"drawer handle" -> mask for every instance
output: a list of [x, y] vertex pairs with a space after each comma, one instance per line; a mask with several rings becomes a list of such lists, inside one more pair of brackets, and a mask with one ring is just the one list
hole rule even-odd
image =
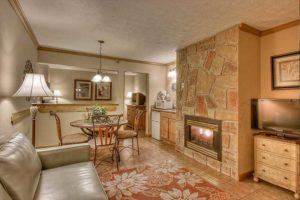
[[288, 149], [283, 150], [286, 152], [288, 152]]
[[288, 166], [288, 163], [283, 164], [286, 166]]
[[264, 169], [261, 171], [266, 172], [266, 170]]
[[264, 144], [262, 144], [262, 146], [267, 146]]
[[266, 159], [263, 155], [262, 159]]
[[286, 177], [283, 178], [286, 180], [288, 180], [288, 178]]

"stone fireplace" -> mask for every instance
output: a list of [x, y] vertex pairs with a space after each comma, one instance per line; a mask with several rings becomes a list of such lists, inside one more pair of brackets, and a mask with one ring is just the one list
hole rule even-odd
[[258, 36], [242, 31], [238, 25], [232, 27], [204, 40], [197, 42], [177, 51], [176, 69], [177, 73], [176, 108], [176, 149], [184, 154], [205, 165], [222, 173], [237, 179], [241, 179], [252, 173], [254, 164], [253, 157], [253, 137], [251, 127], [251, 113], [250, 106], [251, 98], [258, 98], [260, 94], [259, 85], [260, 82], [259, 53], [260, 38]]
[[222, 159], [222, 137], [221, 132], [222, 122], [219, 120], [213, 119], [197, 116], [185, 115], [185, 147], [193, 150], [203, 154], [219, 161], [223, 160]]

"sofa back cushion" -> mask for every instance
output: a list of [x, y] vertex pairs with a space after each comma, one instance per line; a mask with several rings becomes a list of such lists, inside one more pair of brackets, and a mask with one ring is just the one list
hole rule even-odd
[[41, 170], [41, 162], [35, 150], [35, 149], [26, 137], [26, 136], [21, 133], [16, 133], [10, 136], [0, 136], [0, 181], [2, 185], [6, 190], [12, 199], [21, 200], [26, 200], [33, 199], [39, 181]]

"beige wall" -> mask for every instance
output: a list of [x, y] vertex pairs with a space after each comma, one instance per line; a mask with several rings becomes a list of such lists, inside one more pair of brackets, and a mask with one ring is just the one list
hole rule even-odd
[[238, 90], [239, 95], [238, 104], [238, 133], [239, 131], [238, 140], [238, 172], [240, 176], [242, 176], [252, 171], [254, 166], [253, 139], [253, 134], [251, 128], [251, 106], [250, 108], [252, 98], [259, 98], [260, 94], [260, 38], [257, 36], [240, 30], [239, 35], [239, 51]]
[[[74, 100], [74, 80], [77, 79], [87, 80], [91, 80], [92, 78], [95, 74], [94, 72], [84, 71], [71, 70], [61, 69], [56, 69], [50, 68], [48, 72], [48, 79], [50, 83], [50, 86], [52, 90], [60, 90], [62, 94], [62, 98], [59, 98], [59, 103], [83, 103], [83, 101], [79, 100]], [[111, 103], [119, 103], [120, 99], [120, 95], [118, 94], [119, 90], [118, 88], [119, 84], [119, 78], [117, 74], [109, 74], [110, 77], [112, 81], [112, 98]], [[94, 89], [95, 89], [95, 85], [94, 84], [93, 91], [93, 99], [95, 98]], [[100, 103], [102, 101], [95, 101], [95, 100], [92, 102], [96, 103]], [[90, 103], [92, 101], [86, 101]]]
[[[120, 111], [124, 111], [124, 99], [125, 89], [124, 85], [125, 81], [125, 72], [133, 72], [147, 74], [149, 80], [149, 84], [147, 90], [149, 95], [147, 99], [150, 105], [153, 105], [156, 98], [156, 94], [161, 90], [165, 90], [166, 72], [165, 67], [155, 65], [141, 64], [126, 62], [116, 62], [111, 60], [103, 59], [103, 70], [113, 70], [118, 72], [118, 75], [113, 80], [113, 97], [112, 101], [106, 101], [105, 103], [119, 103], [118, 110]], [[40, 64], [45, 65], [61, 65], [65, 67], [75, 67], [93, 69], [97, 69], [99, 60], [98, 58], [60, 53], [56, 53], [44, 51], [38, 51], [38, 59]], [[73, 80], [76, 77], [81, 76], [87, 79], [93, 73], [89, 72], [73, 72], [69, 70], [51, 69], [49, 71], [49, 78], [52, 89], [61, 89], [61, 91], [65, 97], [64, 98], [70, 99], [73, 92]], [[37, 118], [38, 122], [37, 129], [37, 146], [49, 146], [57, 144], [57, 139], [54, 120], [47, 114], [40, 113]], [[63, 122], [63, 135], [80, 131], [79, 129], [74, 129], [69, 126], [69, 122], [75, 119], [80, 119], [84, 117], [84, 113], [59, 113]], [[150, 106], [148, 106], [147, 125], [149, 120]], [[65, 90], [71, 92], [65, 93]], [[65, 82], [72, 82], [70, 84]]]
[[261, 98], [299, 98], [300, 96], [299, 90], [272, 90], [271, 79], [271, 64], [270, 57], [276, 55], [283, 54], [299, 50], [299, 45], [300, 37], [299, 39], [300, 29], [300, 25], [286, 29], [261, 37], [261, 63], [260, 61], [261, 67]]
[[0, 112], [0, 134], [10, 134], [16, 131], [24, 132], [31, 139], [30, 130], [30, 123], [31, 125], [30, 116], [13, 126], [10, 123], [10, 118], [12, 113], [29, 107], [30, 103], [25, 101], [25, 98], [11, 98], [11, 97], [21, 84], [23, 79], [23, 72], [26, 61], [28, 58], [35, 66], [37, 59], [37, 48], [32, 41], [18, 17], [7, 0], [1, 0], [0, 3]]
[[176, 91], [172, 91], [172, 84], [175, 83], [176, 83], [176, 78], [174, 77], [168, 77], [168, 74], [169, 70], [173, 69], [175, 68], [176, 70], [176, 64], [174, 64], [169, 66], [168, 66], [166, 70], [166, 90], [170, 95], [171, 99], [173, 102], [174, 106], [176, 106]]
[[134, 92], [137, 93], [141, 93], [145, 95], [147, 94], [147, 79], [146, 74], [138, 73], [138, 74], [134, 76], [133, 89]]

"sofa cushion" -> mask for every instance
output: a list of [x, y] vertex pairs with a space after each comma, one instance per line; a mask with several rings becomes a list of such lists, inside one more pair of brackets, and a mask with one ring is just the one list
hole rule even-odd
[[3, 186], [11, 197], [13, 199], [20, 200], [24, 200], [33, 199], [39, 180], [40, 175], [41, 171], [41, 162], [35, 150], [35, 149], [26, 137], [26, 136], [20, 133], [16, 133], [10, 136], [0, 136], [0, 181]]
[[42, 172], [35, 198], [37, 200], [83, 200], [102, 200], [107, 199], [106, 193], [104, 191], [101, 185], [93, 164], [90, 162], [82, 162], [80, 163], [44, 170]]

